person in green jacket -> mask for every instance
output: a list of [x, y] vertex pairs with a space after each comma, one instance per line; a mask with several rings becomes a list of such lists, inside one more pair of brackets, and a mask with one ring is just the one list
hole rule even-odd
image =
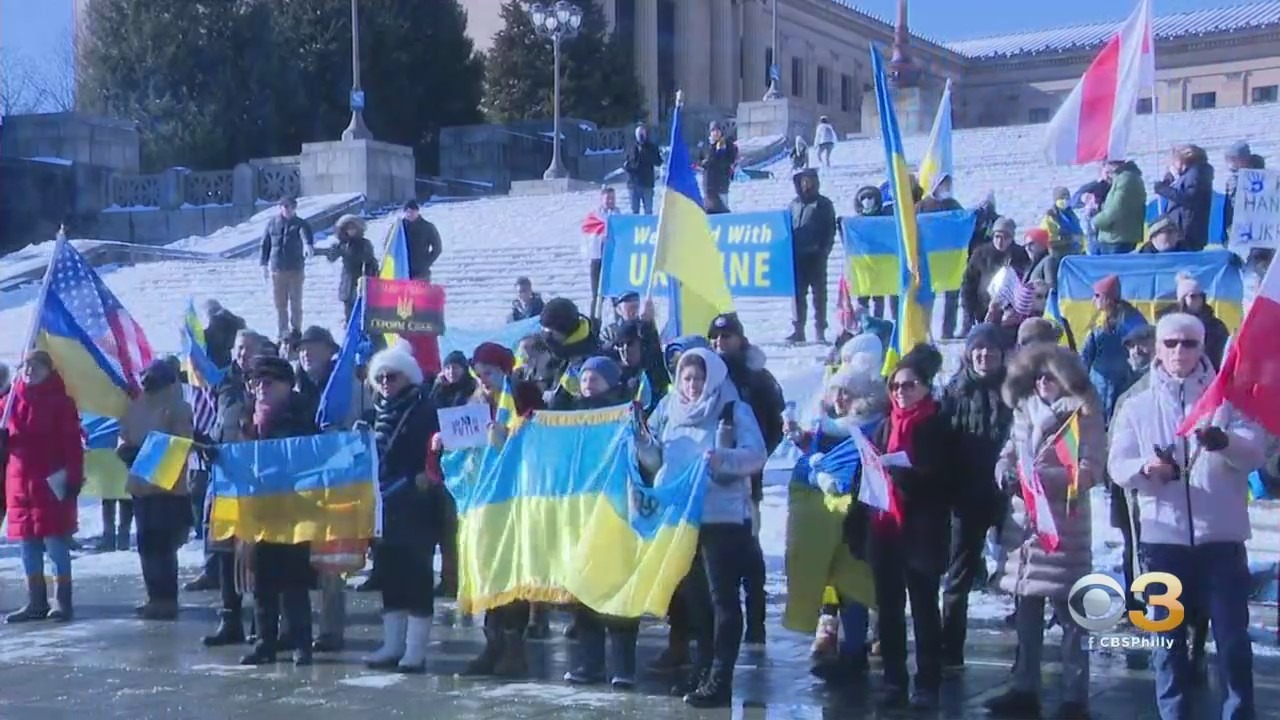
[[1146, 203], [1146, 194], [1140, 169], [1132, 161], [1114, 160], [1107, 163], [1107, 173], [1111, 184], [1111, 188], [1100, 208], [1095, 208], [1092, 224], [1099, 232], [1100, 254], [1118, 254], [1132, 252], [1144, 238]]

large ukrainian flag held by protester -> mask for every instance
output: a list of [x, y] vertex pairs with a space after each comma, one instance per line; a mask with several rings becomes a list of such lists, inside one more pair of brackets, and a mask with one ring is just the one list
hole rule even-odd
[[918, 176], [920, 184], [926, 194], [932, 193], [944, 177], [954, 176], [952, 146], [951, 80], [948, 79], [937, 111], [926, 151], [920, 163]]
[[715, 316], [733, 311], [733, 304], [725, 278], [723, 262], [706, 217], [703, 201], [681, 131], [682, 95], [678, 93], [672, 124], [672, 138], [665, 183], [659, 215], [653, 262], [654, 271], [668, 275], [669, 318], [662, 334], [665, 340], [689, 334], [705, 334]]
[[187, 460], [193, 445], [192, 439], [152, 431], [146, 436], [130, 469], [131, 475], [167, 491], [172, 491], [183, 476]]
[[189, 383], [196, 387], [216, 387], [223, 378], [225, 371], [217, 367], [208, 354], [208, 345], [193, 303], [189, 298], [184, 316], [180, 339], [182, 348], [183, 366], [187, 373]]
[[1066, 319], [1078, 343], [1082, 345], [1091, 327], [1097, 324], [1098, 315], [1092, 303], [1094, 283], [1109, 275], [1118, 275], [1121, 281], [1121, 296], [1139, 310], [1149, 322], [1154, 323], [1158, 311], [1177, 304], [1176, 289], [1178, 273], [1185, 273], [1196, 279], [1205, 293], [1207, 302], [1233, 334], [1243, 321], [1243, 278], [1233, 254], [1225, 250], [1205, 250], [1197, 252], [1173, 253], [1136, 253], [1113, 255], [1078, 255], [1065, 258], [1059, 268], [1056, 303], [1051, 303], [1045, 314]]
[[598, 410], [567, 412], [540, 411], [518, 427], [500, 451], [488, 448], [446, 454], [443, 464], [448, 488], [456, 500], [459, 519], [459, 610], [470, 614], [520, 600], [560, 603], [580, 602], [596, 611], [617, 617], [666, 616], [673, 591], [690, 569], [697, 545], [704, 488], [710, 477], [704, 460], [672, 472], [660, 488], [645, 487], [637, 471], [633, 412], [630, 404]]
[[871, 53], [881, 133], [885, 147], [887, 169], [894, 198], [899, 200], [893, 204], [899, 242], [901, 289], [900, 320], [895, 324], [894, 341], [886, 351], [885, 367], [888, 371], [914, 346], [929, 339], [930, 320], [928, 312], [932, 305], [933, 295], [927, 260], [921, 250], [915, 212], [913, 204], [901, 200], [913, 197], [910, 176], [884, 67], [879, 52], [872, 46]]
[[[404, 220], [397, 219], [389, 230], [385, 246], [378, 277], [385, 280], [405, 280], [410, 278], [410, 270], [407, 239]], [[394, 334], [383, 334], [386, 345], [391, 346], [398, 336]]]
[[36, 337], [38, 347], [49, 353], [70, 394], [82, 412], [117, 419], [123, 417], [131, 397], [140, 392], [141, 373], [152, 360], [151, 349], [141, 328], [91, 267], [64, 237], [57, 241], [40, 306]]
[[338, 432], [284, 439], [220, 444], [209, 491], [213, 496], [210, 531], [218, 541], [234, 537], [242, 540], [290, 544], [344, 540], [362, 540], [376, 537], [380, 530], [381, 500], [378, 485], [378, 461], [371, 432]]

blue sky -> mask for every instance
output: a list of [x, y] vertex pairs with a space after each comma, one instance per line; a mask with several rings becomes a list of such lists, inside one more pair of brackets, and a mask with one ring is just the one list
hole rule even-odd
[[[1068, 3], [1019, 0], [909, 0], [910, 23], [913, 30], [942, 40], [953, 40], [1056, 26], [1122, 19], [1131, 11], [1133, 1], [1099, 0], [1072, 0]], [[72, 13], [72, 0], [0, 0], [0, 47], [10, 48], [35, 62], [47, 62], [70, 29]], [[1155, 12], [1160, 15], [1219, 6], [1242, 4], [1242, 0], [1155, 0]], [[897, 0], [862, 0], [856, 4], [891, 21], [896, 14]]]

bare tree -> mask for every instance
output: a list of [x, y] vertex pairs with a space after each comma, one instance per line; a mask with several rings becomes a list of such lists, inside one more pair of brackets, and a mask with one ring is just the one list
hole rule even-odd
[[75, 108], [75, 45], [72, 34], [68, 32], [56, 45], [54, 51], [47, 54], [43, 62], [36, 62], [31, 56], [11, 47], [0, 48], [0, 115], [69, 111]]
[[21, 114], [37, 111], [40, 105], [40, 93], [38, 89], [37, 72], [27, 56], [12, 47], [0, 47], [0, 115]]

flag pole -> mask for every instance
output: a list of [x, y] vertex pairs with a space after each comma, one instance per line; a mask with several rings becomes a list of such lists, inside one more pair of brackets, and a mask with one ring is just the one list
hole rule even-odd
[[[21, 353], [23, 362], [34, 345], [48, 295], [55, 264], [67, 242], [67, 238], [64, 224], [57, 231], [54, 248], [45, 272], [33, 311], [26, 336], [23, 343]], [[0, 428], [5, 428], [14, 408], [14, 399], [15, 393], [11, 390], [8, 395], [3, 413], [0, 417]], [[11, 387], [16, 386], [18, 381], [16, 377], [11, 383]]]
[[[658, 208], [658, 218], [653, 236], [653, 248], [651, 252], [647, 284], [644, 301], [646, 305], [651, 301], [657, 273], [655, 269], [658, 245], [665, 214], [664, 209], [665, 200]], [[672, 135], [671, 142], [673, 147], [675, 142], [682, 142], [682, 139], [675, 136], [675, 131], [680, 123], [676, 122], [683, 104], [683, 90], [678, 90], [676, 94], [675, 110], [672, 119]], [[665, 168], [666, 178], [670, 177], [673, 153], [669, 149]], [[667, 190], [664, 186], [664, 197]]]

